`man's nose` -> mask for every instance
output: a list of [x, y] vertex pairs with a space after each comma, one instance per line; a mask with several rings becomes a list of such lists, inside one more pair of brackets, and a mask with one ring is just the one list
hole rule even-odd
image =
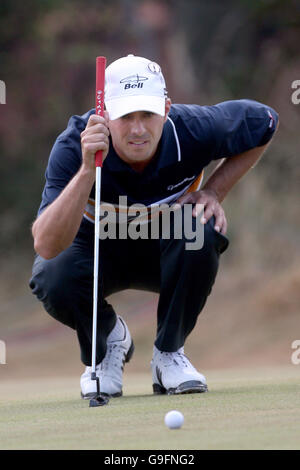
[[140, 136], [144, 134], [146, 130], [143, 122], [141, 119], [133, 119], [131, 123], [131, 134]]

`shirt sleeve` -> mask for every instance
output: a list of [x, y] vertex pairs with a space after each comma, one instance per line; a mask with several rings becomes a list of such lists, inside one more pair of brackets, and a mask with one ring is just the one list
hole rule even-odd
[[275, 132], [278, 121], [278, 115], [275, 110], [261, 103], [250, 100], [237, 100], [235, 101], [227, 101], [211, 107], [209, 111], [211, 115], [210, 126], [211, 126], [212, 140], [214, 134], [215, 138], [212, 159], [218, 159], [233, 156], [259, 146], [267, 144]]
[[211, 106], [187, 105], [174, 105], [172, 118], [174, 119], [179, 136], [179, 140], [182, 144], [183, 152], [187, 159], [203, 167], [210, 163], [212, 160], [230, 157], [251, 149], [255, 147], [265, 145], [271, 138], [275, 131], [278, 121], [278, 115], [276, 111], [267, 105], [252, 100], [244, 99], [238, 100], [227, 101]]
[[55, 200], [79, 169], [81, 164], [81, 159], [77, 152], [72, 147], [68, 147], [65, 143], [58, 140], [55, 143], [51, 151], [45, 175], [46, 180], [42, 196], [41, 204], [38, 211], [38, 215], [50, 204]]
[[59, 135], [55, 142], [50, 154], [47, 167], [45, 174], [46, 181], [42, 195], [42, 200], [38, 212], [38, 216], [50, 204], [56, 199], [68, 183], [78, 171], [81, 165], [82, 160], [80, 134], [86, 126], [89, 116], [94, 113], [94, 109], [88, 110], [88, 112], [81, 116], [75, 115], [70, 118], [67, 128]]

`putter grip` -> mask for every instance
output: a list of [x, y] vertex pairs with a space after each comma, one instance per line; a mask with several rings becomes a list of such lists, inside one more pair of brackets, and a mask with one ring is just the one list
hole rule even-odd
[[[96, 58], [96, 81], [95, 112], [97, 115], [104, 116], [104, 96], [105, 76], [106, 58], [101, 56]], [[102, 167], [103, 161], [103, 151], [97, 151], [95, 155], [95, 167]]]

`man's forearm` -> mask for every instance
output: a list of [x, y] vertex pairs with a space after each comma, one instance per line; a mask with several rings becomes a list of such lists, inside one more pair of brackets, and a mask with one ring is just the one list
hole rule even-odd
[[209, 178], [202, 189], [205, 190], [211, 190], [215, 192], [219, 202], [223, 201], [227, 194], [231, 189], [245, 173], [256, 164], [269, 144], [260, 147], [256, 147], [250, 150], [221, 161]]
[[53, 258], [70, 245], [74, 239], [78, 231], [86, 204], [95, 179], [95, 172], [82, 167], [65, 188], [56, 200], [49, 206], [44, 211], [36, 220], [33, 225], [32, 229], [35, 251], [43, 257], [47, 259]]

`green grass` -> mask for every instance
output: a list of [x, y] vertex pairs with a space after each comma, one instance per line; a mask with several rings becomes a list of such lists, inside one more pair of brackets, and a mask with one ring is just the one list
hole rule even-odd
[[[286, 372], [280, 371], [268, 375], [261, 371], [242, 374], [232, 371], [210, 374], [209, 393], [177, 396], [152, 396], [151, 391], [151, 382], [149, 376], [133, 374], [126, 377], [123, 398], [110, 399], [109, 406], [92, 409], [88, 407], [88, 401], [79, 400], [78, 378], [37, 380], [4, 383], [0, 393], [0, 449], [186, 449], [299, 449], [300, 413], [300, 401], [299, 370], [295, 366]], [[184, 426], [179, 430], [168, 430], [164, 424], [164, 414], [171, 409], [179, 409], [185, 416]]]

